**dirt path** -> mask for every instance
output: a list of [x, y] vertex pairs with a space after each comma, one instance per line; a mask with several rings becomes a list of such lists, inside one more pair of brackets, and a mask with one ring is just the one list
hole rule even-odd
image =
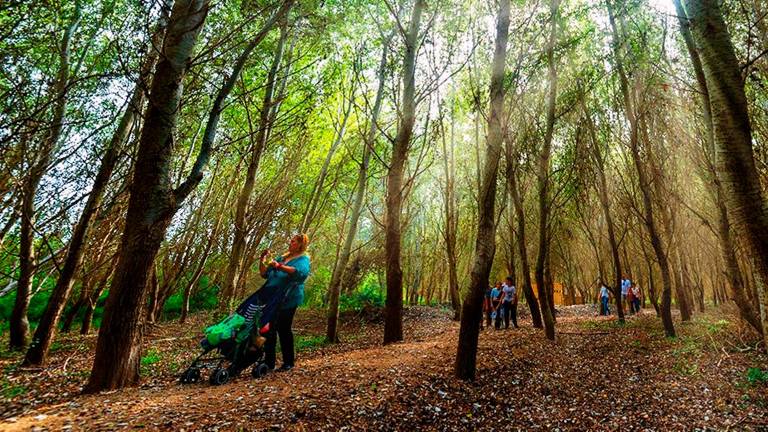
[[[455, 350], [454, 339], [459, 326], [452, 324], [441, 333], [422, 341], [352, 351], [312, 358], [302, 362], [292, 373], [274, 373], [256, 381], [246, 373], [224, 386], [211, 386], [205, 383], [184, 386], [177, 384], [146, 390], [128, 390], [83, 397], [74, 402], [44, 408], [9, 422], [0, 423], [3, 431], [27, 431], [34, 427], [56, 430], [65, 428], [98, 430], [126, 427], [143, 427], [167, 429], [199, 429], [201, 425], [214, 423], [221, 428], [282, 428], [292, 424], [299, 428], [309, 419], [315, 424], [338, 417], [338, 412], [323, 412], [328, 405], [349, 404], [361, 398], [358, 394], [374, 392], [383, 397], [409, 376], [431, 359], [442, 358], [444, 352]], [[336, 422], [329, 421], [328, 426]]]
[[406, 326], [417, 339], [383, 347], [367, 340], [361, 345], [300, 356], [297, 370], [287, 373], [276, 373], [255, 381], [247, 373], [224, 386], [214, 387], [204, 384], [181, 386], [169, 378], [150, 387], [76, 398], [70, 402], [39, 407], [0, 424], [0, 430], [107, 430], [120, 429], [167, 430], [503, 430], [668, 430], [715, 429], [767, 430], [768, 426], [768, 392], [764, 385], [748, 385], [744, 375], [747, 368], [766, 363], [765, 354], [729, 349], [725, 339], [733, 339], [722, 319], [714, 318], [680, 326], [680, 339], [665, 340], [656, 319], [649, 314], [632, 320], [625, 326], [590, 316], [561, 317], [557, 325], [561, 333], [556, 343], [547, 342], [537, 329], [486, 330], [481, 334], [477, 381], [467, 384], [451, 377], [459, 325], [446, 319], [415, 320]]

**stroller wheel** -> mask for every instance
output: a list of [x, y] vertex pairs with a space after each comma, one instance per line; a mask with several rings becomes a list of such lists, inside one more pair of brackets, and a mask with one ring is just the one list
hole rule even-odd
[[258, 363], [258, 364], [254, 366], [251, 372], [252, 372], [252, 376], [255, 378], [260, 378], [266, 375], [269, 371], [269, 370], [268, 366], [264, 363]]
[[216, 368], [212, 373], [209, 379], [210, 384], [215, 385], [221, 385], [225, 383], [229, 380], [229, 373], [226, 369]]
[[201, 376], [200, 369], [196, 367], [190, 367], [181, 375], [180, 382], [183, 384], [187, 384], [199, 382]]

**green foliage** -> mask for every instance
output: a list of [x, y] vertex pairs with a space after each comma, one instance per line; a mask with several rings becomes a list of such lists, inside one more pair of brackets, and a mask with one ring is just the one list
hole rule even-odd
[[[211, 283], [210, 278], [204, 275], [199, 278], [197, 289], [194, 289], [190, 298], [190, 313], [205, 310], [215, 310], [218, 300], [219, 286]], [[179, 317], [183, 306], [184, 297], [183, 288], [179, 288], [176, 292], [169, 297], [164, 306], [162, 316], [167, 319]]]
[[327, 292], [332, 276], [332, 270], [328, 267], [319, 267], [321, 268], [314, 269], [311, 276], [305, 284], [305, 298], [303, 306], [308, 307], [320, 307], [324, 306], [327, 300]]
[[763, 370], [759, 368], [753, 367], [748, 369], [747, 374], [747, 380], [750, 385], [768, 384], [768, 370]]
[[298, 335], [295, 340], [295, 348], [297, 352], [308, 350], [322, 346], [326, 344], [325, 337], [317, 335]]
[[378, 279], [374, 273], [368, 273], [363, 280], [361, 286], [350, 295], [341, 295], [339, 305], [341, 311], [354, 310], [358, 310], [366, 306], [382, 307], [384, 304], [385, 296], [384, 289], [379, 284]]
[[707, 331], [708, 332], [713, 334], [718, 333], [724, 329], [729, 325], [729, 321], [722, 319], [719, 320], [715, 322], [706, 323], [706, 327]]
[[149, 348], [146, 353], [141, 359], [140, 363], [141, 367], [141, 374], [147, 375], [151, 372], [153, 365], [159, 363], [161, 359], [159, 351], [155, 348]]
[[[38, 275], [34, 279], [33, 287], [37, 287], [40, 283], [42, 285], [35, 295], [31, 297], [27, 316], [31, 326], [34, 328], [44, 312], [49, 300], [53, 286], [55, 285], [56, 279], [52, 277], [48, 277], [41, 281], [42, 276]], [[0, 334], [4, 333], [9, 327], [10, 319], [16, 298], [16, 290], [0, 298]]]
[[10, 382], [4, 376], [0, 382], [0, 392], [2, 393], [2, 397], [9, 400], [26, 393], [27, 389], [24, 385], [16, 385]]

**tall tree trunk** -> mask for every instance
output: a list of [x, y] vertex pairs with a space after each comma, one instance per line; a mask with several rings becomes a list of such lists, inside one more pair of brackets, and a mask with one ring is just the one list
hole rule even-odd
[[201, 148], [192, 176], [175, 190], [171, 188], [169, 175], [173, 148], [173, 134], [182, 94], [182, 83], [200, 31], [204, 25], [209, 5], [207, 0], [178, 0], [174, 3], [164, 41], [163, 52], [157, 65], [149, 96], [149, 106], [141, 135], [133, 178], [141, 180], [131, 182], [129, 203], [115, 276], [105, 308], [103, 322], [99, 332], [94, 361], [90, 377], [84, 391], [90, 393], [138, 384], [141, 345], [143, 334], [141, 322], [147, 284], [155, 258], [173, 216], [188, 194], [200, 180], [210, 149]]
[[339, 257], [335, 265], [328, 291], [329, 303], [327, 315], [326, 338], [328, 342], [335, 343], [339, 341], [338, 336], [339, 300], [342, 279], [351, 255], [352, 248], [357, 233], [359, 219], [361, 215], [367, 185], [368, 173], [368, 168], [377, 133], [377, 123], [384, 95], [386, 74], [387, 58], [390, 43], [394, 33], [383, 41], [381, 57], [377, 74], [378, 84], [374, 104], [366, 137], [363, 146], [363, 157], [359, 168], [357, 181], [350, 219], [350, 225]]
[[682, 321], [690, 321], [691, 317], [691, 308], [689, 300], [686, 294], [687, 287], [684, 278], [684, 265], [679, 251], [679, 247], [674, 247], [674, 257], [673, 262], [676, 269], [675, 280], [674, 287], [675, 285], [675, 298], [680, 314]]
[[551, 148], [554, 130], [557, 89], [557, 70], [554, 57], [554, 48], [557, 38], [557, 22], [559, 14], [559, 0], [552, 0], [550, 4], [550, 32], [547, 49], [549, 90], [548, 91], [546, 128], [542, 148], [539, 159], [538, 183], [539, 201], [539, 232], [538, 251], [535, 272], [535, 276], [538, 292], [538, 298], [544, 320], [545, 332], [547, 339], [555, 340], [554, 316], [550, 303], [550, 298], [545, 279], [545, 267], [549, 252], [550, 223], [550, 188], [551, 184], [550, 173], [550, 166]]
[[[763, 281], [768, 281], [768, 215], [754, 158], [751, 128], [741, 69], [723, 18], [719, 3], [713, 0], [688, 0], [687, 4], [693, 38], [696, 43], [706, 81], [711, 108], [715, 143], [717, 147], [717, 168], [722, 175], [728, 213], [733, 216], [737, 228], [750, 248], [753, 260]], [[764, 344], [768, 347], [768, 312], [763, 301], [761, 311]], [[766, 284], [760, 284], [761, 297], [768, 298]]]
[[85, 335], [89, 333], [91, 327], [96, 306], [99, 298], [106, 287], [114, 271], [114, 267], [107, 273], [93, 291], [85, 298], [85, 302], [83, 305], [85, 308], [81, 324], [80, 334]]
[[[711, 178], [714, 200], [717, 210], [717, 227], [719, 250], [725, 266], [725, 275], [728, 281], [732, 297], [740, 312], [740, 316], [761, 334], [763, 330], [758, 313], [746, 297], [745, 289], [738, 263], [731, 234], [731, 224], [727, 209], [721, 178], [716, 166], [717, 162], [715, 156], [717, 149], [715, 142], [714, 127], [708, 87], [700, 56], [693, 39], [687, 14], [680, 0], [674, 0], [681, 32], [694, 69], [702, 105], [702, 112], [707, 129], [705, 154], [707, 158], [707, 168]], [[715, 288], [715, 293], [719, 292]]]
[[405, 50], [403, 62], [402, 112], [397, 134], [394, 140], [391, 158], [387, 176], [385, 249], [386, 257], [386, 278], [387, 292], [385, 306], [384, 344], [403, 340], [402, 319], [403, 296], [401, 258], [401, 224], [400, 220], [403, 195], [403, 178], [416, 117], [416, 94], [415, 82], [416, 60], [418, 48], [420, 21], [423, 10], [426, 6], [425, 0], [416, 0], [413, 7], [408, 30], [405, 36]]
[[618, 244], [615, 233], [615, 228], [610, 207], [610, 200], [608, 194], [608, 190], [607, 181], [605, 173], [605, 161], [596, 135], [594, 122], [591, 115], [587, 110], [586, 106], [582, 101], [582, 106], [587, 122], [587, 126], [592, 144], [592, 150], [591, 154], [596, 164], [597, 184], [598, 196], [605, 221], [614, 269], [613, 290], [615, 294], [617, 311], [620, 322], [624, 322], [625, 318], [622, 301], [621, 294], [622, 270]]
[[616, 28], [614, 12], [610, 0], [607, 4], [613, 37], [613, 50], [623, 98], [625, 115], [630, 125], [630, 148], [634, 165], [637, 172], [643, 205], [643, 221], [649, 234], [650, 240], [660, 268], [662, 278], [661, 311], [661, 316], [666, 336], [671, 337], [675, 336], [674, 324], [672, 320], [671, 309], [671, 297], [672, 283], [669, 263], [665, 247], [661, 239], [654, 215], [652, 204], [650, 184], [640, 154], [638, 134], [639, 125], [630, 93], [628, 80], [624, 69], [622, 57], [619, 48], [620, 39]]
[[517, 223], [517, 237], [516, 241], [518, 248], [520, 259], [522, 279], [522, 291], [525, 296], [531, 315], [533, 328], [543, 328], [543, 323], [538, 303], [533, 291], [530, 273], [530, 266], [527, 251], [527, 240], [525, 226], [525, 213], [521, 194], [517, 178], [518, 173], [517, 162], [513, 160], [515, 158], [511, 146], [511, 142], [507, 139], [506, 146], [507, 174], [507, 179], [509, 190], [512, 196], [512, 201], [515, 210]]
[[462, 308], [460, 331], [454, 372], [457, 378], [464, 380], [471, 380], [475, 379], [478, 337], [481, 318], [483, 297], [486, 290], [495, 252], [495, 237], [496, 233], [495, 214], [496, 188], [499, 162], [504, 134], [504, 100], [506, 91], [504, 85], [505, 68], [510, 18], [510, 0], [501, 0], [497, 19], [495, 49], [491, 68], [490, 91], [490, 112], [488, 118], [488, 131], [485, 162], [480, 193], [479, 217], [474, 259], [471, 275], [471, 284], [464, 301]]
[[457, 269], [457, 254], [456, 249], [458, 225], [458, 220], [455, 190], [455, 143], [453, 109], [452, 105], [451, 114], [451, 128], [450, 149], [446, 144], [444, 126], [441, 118], [442, 137], [441, 137], [443, 156], [443, 165], [446, 184], [445, 185], [444, 203], [445, 223], [444, 231], [446, 247], [446, 253], [448, 264], [448, 290], [452, 308], [454, 312], [453, 321], [459, 321], [461, 313], [461, 304], [459, 292]]
[[44, 364], [62, 312], [69, 297], [76, 273], [82, 263], [85, 245], [91, 221], [101, 204], [102, 199], [114, 169], [119, 159], [122, 146], [129, 134], [131, 128], [143, 105], [146, 83], [157, 60], [158, 52], [154, 47], [161, 47], [166, 24], [162, 21], [152, 38], [152, 47], [142, 65], [139, 79], [134, 88], [132, 95], [115, 131], [108, 143], [87, 201], [71, 236], [63, 267], [34, 335], [29, 349], [23, 361], [24, 365], [39, 365]]
[[288, 33], [287, 22], [283, 19], [280, 28], [280, 36], [267, 78], [260, 114], [259, 125], [255, 141], [252, 145], [251, 157], [246, 174], [245, 182], [237, 200], [234, 223], [234, 237], [219, 305], [220, 310], [229, 310], [234, 302], [246, 250], [247, 220], [247, 210], [255, 184], [255, 180], [260, 160], [267, 143], [270, 115], [272, 107], [277, 75], [281, 62]]
[[354, 102], [355, 94], [355, 84], [350, 85], [350, 95], [346, 106], [343, 110], [341, 123], [337, 132], [334, 140], [326, 156], [317, 179], [314, 183], [301, 224], [299, 228], [299, 232], [303, 233], [307, 231], [310, 225], [318, 212], [318, 204], [321, 200], [324, 185], [332, 159], [338, 148], [341, 144], [346, 130], [346, 126], [351, 113]]
[[47, 170], [53, 153], [61, 135], [68, 96], [70, 77], [70, 50], [72, 39], [81, 19], [81, 3], [76, 1], [73, 15], [65, 30], [59, 45], [59, 63], [57, 75], [53, 85], [52, 95], [55, 99], [50, 128], [44, 138], [40, 148], [33, 152], [29, 149], [25, 149], [26, 158], [30, 161], [27, 176], [22, 180], [21, 193], [21, 219], [19, 261], [20, 272], [17, 287], [17, 293], [10, 321], [9, 344], [10, 349], [23, 349], [27, 344], [28, 325], [27, 313], [31, 296], [30, 292], [35, 266], [34, 238], [35, 208], [34, 200], [40, 181]]

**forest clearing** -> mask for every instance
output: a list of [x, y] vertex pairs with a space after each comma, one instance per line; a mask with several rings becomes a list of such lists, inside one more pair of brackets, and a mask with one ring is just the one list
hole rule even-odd
[[[415, 307], [406, 309], [404, 326], [413, 339], [384, 348], [374, 342], [381, 337], [381, 310], [366, 316], [342, 316], [342, 327], [350, 340], [336, 346], [323, 343], [322, 315], [312, 310], [300, 316], [296, 328], [304, 344], [297, 369], [290, 373], [274, 373], [258, 380], [246, 375], [220, 387], [206, 383], [184, 386], [178, 383], [179, 365], [188, 362], [196, 339], [188, 337], [176, 324], [161, 325], [147, 338], [145, 351], [158, 358], [142, 367], [147, 369], [145, 382], [138, 388], [90, 396], [76, 396], [87, 375], [89, 342], [68, 341], [53, 355], [47, 371], [15, 370], [8, 374], [9, 359], [1, 360], [9, 383], [30, 387], [6, 404], [1, 430], [274, 430], [464, 430], [763, 430], [768, 427], [768, 394], [763, 383], [748, 377], [747, 371], [765, 362], [767, 357], [741, 339], [745, 330], [729, 320], [735, 317], [715, 310], [683, 326], [678, 340], [666, 340], [652, 310], [633, 317], [623, 327], [614, 319], [598, 317], [596, 307], [564, 307], [558, 317], [561, 338], [555, 343], [538, 340], [527, 316], [520, 329], [484, 330], [480, 336], [478, 376], [473, 384], [454, 379], [451, 372], [458, 328], [447, 309]], [[200, 316], [191, 321], [205, 325]]]
[[768, 5], [765, 0], [12, 0], [0, 3], [0, 303], [1, 429], [326, 430], [532, 430], [768, 430]]

